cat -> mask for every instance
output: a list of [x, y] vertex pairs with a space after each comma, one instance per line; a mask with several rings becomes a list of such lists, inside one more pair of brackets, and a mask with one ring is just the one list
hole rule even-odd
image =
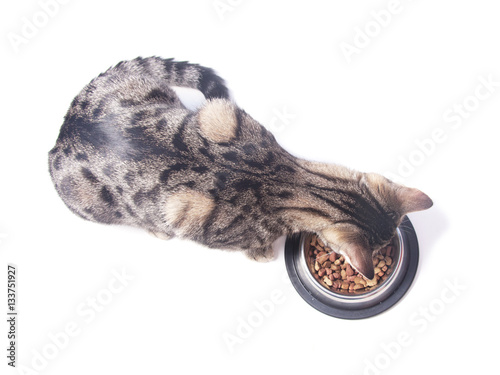
[[[280, 236], [303, 231], [316, 233], [326, 244], [345, 257], [356, 270], [369, 279], [374, 277], [372, 253], [388, 244], [406, 213], [427, 209], [433, 205], [432, 200], [421, 191], [394, 183], [379, 174], [358, 172], [339, 165], [306, 161], [293, 156], [279, 145], [272, 134], [232, 101], [224, 81], [212, 69], [195, 64], [156, 57], [139, 58], [129, 61], [122, 61], [94, 79], [74, 98], [66, 115], [54, 148], [49, 153], [49, 171], [56, 190], [69, 209], [84, 219], [107, 224], [121, 224], [142, 228], [163, 239], [174, 237], [189, 239], [213, 248], [243, 251], [249, 258], [259, 261], [267, 261], [274, 258], [272, 243]], [[197, 88], [205, 96], [206, 102], [196, 111], [187, 110], [171, 87]]]

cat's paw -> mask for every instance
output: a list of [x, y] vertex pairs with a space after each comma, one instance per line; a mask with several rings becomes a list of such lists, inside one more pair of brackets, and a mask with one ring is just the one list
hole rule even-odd
[[262, 249], [255, 250], [255, 249], [245, 251], [245, 255], [250, 259], [259, 262], [263, 263], [272, 261], [275, 259], [275, 255], [274, 250], [271, 246], [270, 248]]
[[149, 231], [148, 233], [157, 238], [164, 240], [168, 240], [176, 236], [175, 235], [174, 233], [157, 232]]

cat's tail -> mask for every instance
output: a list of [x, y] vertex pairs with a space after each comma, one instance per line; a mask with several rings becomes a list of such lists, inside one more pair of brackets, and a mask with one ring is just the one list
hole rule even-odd
[[141, 74], [146, 74], [166, 81], [167, 85], [197, 89], [202, 92], [207, 99], [216, 98], [229, 98], [229, 92], [223, 79], [216, 74], [213, 69], [196, 64], [192, 64], [184, 61], [176, 61], [172, 58], [168, 59], [153, 56], [146, 58], [139, 57], [133, 60], [119, 63], [114, 69], [130, 69]]

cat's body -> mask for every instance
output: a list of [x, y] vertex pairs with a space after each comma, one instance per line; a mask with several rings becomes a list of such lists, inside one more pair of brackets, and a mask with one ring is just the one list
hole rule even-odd
[[[49, 168], [55, 186], [62, 199], [71, 210], [85, 219], [110, 224], [124, 224], [143, 228], [163, 239], [178, 236], [196, 241], [213, 248], [243, 250], [249, 257], [259, 260], [272, 259], [272, 244], [279, 236], [300, 231], [316, 232], [336, 250], [344, 253], [355, 267], [369, 278], [374, 276], [370, 253], [388, 242], [406, 212], [428, 208], [433, 203], [420, 191], [394, 184], [378, 175], [352, 171], [340, 166], [309, 162], [295, 158], [279, 146], [271, 133], [231, 102], [223, 81], [210, 69], [191, 64], [153, 57], [120, 63], [95, 79], [74, 99], [66, 116], [56, 144], [49, 154]], [[198, 88], [208, 100], [200, 109], [191, 112], [183, 106], [171, 86]]]

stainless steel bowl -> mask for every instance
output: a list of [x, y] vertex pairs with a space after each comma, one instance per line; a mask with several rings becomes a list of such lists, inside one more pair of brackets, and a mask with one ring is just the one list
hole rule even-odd
[[329, 315], [346, 319], [356, 319], [365, 318], [379, 314], [394, 305], [408, 290], [414, 278], [418, 264], [418, 244], [414, 228], [406, 216], [397, 232], [392, 244], [394, 248], [392, 256], [393, 260], [389, 277], [375, 286], [354, 293], [340, 290], [331, 290], [315, 279], [306, 258], [306, 254], [310, 245], [311, 233], [301, 233], [288, 238], [285, 247], [285, 259], [288, 273], [295, 288], [304, 299], [313, 307]]

